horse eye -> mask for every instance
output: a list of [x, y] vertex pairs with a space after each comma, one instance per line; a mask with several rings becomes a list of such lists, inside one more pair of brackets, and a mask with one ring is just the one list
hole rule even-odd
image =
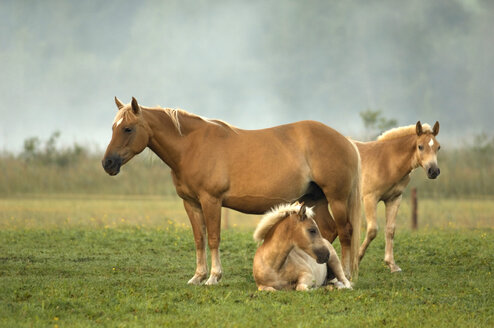
[[418, 149], [422, 151], [424, 149], [423, 145], [418, 145]]
[[441, 146], [438, 146], [438, 152], [441, 148]]
[[125, 133], [131, 133], [133, 131], [132, 128], [129, 127], [125, 127], [124, 130]]
[[311, 235], [315, 235], [317, 232], [318, 231], [314, 228], [310, 228], [308, 231]]

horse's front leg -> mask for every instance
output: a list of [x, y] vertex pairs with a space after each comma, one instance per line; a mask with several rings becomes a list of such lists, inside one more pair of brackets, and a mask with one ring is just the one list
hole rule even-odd
[[376, 213], [377, 201], [374, 197], [368, 196], [364, 198], [364, 207], [367, 229], [365, 238], [359, 250], [359, 261], [361, 261], [365, 254], [366, 250], [370, 244], [375, 238], [377, 234], [378, 228]]
[[333, 272], [337, 280], [341, 284], [335, 284], [336, 288], [340, 289], [345, 288], [352, 289], [352, 285], [345, 275], [341, 263], [337, 254], [332, 244], [328, 240], [324, 239], [325, 244], [328, 248], [330, 253], [328, 264], [329, 267]]
[[202, 282], [207, 278], [207, 272], [206, 251], [205, 246], [206, 226], [204, 221], [203, 214], [201, 208], [197, 205], [191, 202], [184, 200], [184, 207], [191, 223], [193, 232], [196, 249], [196, 270], [194, 276], [187, 282], [190, 284], [198, 285]]
[[385, 244], [385, 255], [384, 259], [385, 263], [390, 267], [391, 273], [396, 272], [400, 272], [401, 268], [395, 264], [393, 251], [394, 237], [396, 225], [396, 217], [402, 198], [401, 193], [399, 196], [391, 200], [385, 201], [386, 209], [386, 221]]
[[219, 244], [220, 246], [221, 212], [221, 200], [207, 195], [206, 196], [202, 196], [200, 200], [208, 237], [208, 244], [211, 256], [211, 271], [209, 279], [206, 281], [206, 285], [214, 285], [218, 283], [222, 276], [222, 268], [220, 259]]

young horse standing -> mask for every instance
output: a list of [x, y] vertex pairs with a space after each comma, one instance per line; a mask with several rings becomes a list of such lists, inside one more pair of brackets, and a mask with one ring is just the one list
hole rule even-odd
[[115, 98], [118, 111], [113, 123], [113, 134], [102, 161], [105, 171], [111, 175], [118, 174], [121, 166], [147, 147], [157, 154], [170, 168], [177, 193], [182, 199], [192, 226], [196, 248], [196, 271], [189, 283], [197, 285], [207, 278], [205, 239], [207, 234], [212, 264], [210, 277], [205, 284], [215, 284], [221, 279], [222, 273], [219, 251], [222, 206], [252, 214], [262, 214], [277, 204], [291, 202], [303, 198], [310, 199], [316, 204], [324, 203], [315, 210], [323, 213], [317, 220], [323, 236], [330, 236], [327, 204], [331, 206], [342, 249], [342, 263], [347, 277], [358, 272], [358, 256], [360, 220], [360, 161], [358, 152], [353, 144], [342, 135], [322, 123], [306, 121], [260, 130], [249, 131], [235, 128], [219, 120], [208, 120], [181, 110], [141, 107], [133, 97], [131, 104], [125, 105]]
[[378, 201], [384, 201], [386, 209], [386, 228], [385, 235], [386, 239], [384, 260], [392, 272], [402, 271], [395, 263], [393, 252], [393, 241], [395, 230], [396, 215], [402, 198], [402, 193], [410, 181], [410, 172], [421, 166], [426, 171], [428, 178], [435, 179], [440, 173], [437, 163], [437, 155], [440, 145], [435, 138], [439, 132], [439, 125], [437, 121], [432, 129], [426, 124], [422, 125], [420, 121], [415, 125], [393, 129], [382, 134], [376, 141], [366, 142], [354, 141], [359, 150], [362, 162], [362, 185], [364, 207], [367, 224], [367, 231], [365, 239], [360, 249], [359, 258], [362, 259], [369, 244], [376, 237], [377, 229], [376, 209]]
[[309, 288], [322, 286], [332, 278], [331, 273], [335, 275], [338, 281], [334, 285], [338, 288], [352, 288], [344, 273], [337, 255], [333, 247], [326, 239], [322, 238], [317, 225], [313, 218], [314, 214], [311, 208], [307, 207], [298, 203], [292, 204], [280, 205], [265, 215], [258, 225], [254, 234], [254, 239], [258, 242], [263, 242], [256, 252], [253, 265], [253, 273], [258, 289], [272, 291], [284, 289], [308, 290]]

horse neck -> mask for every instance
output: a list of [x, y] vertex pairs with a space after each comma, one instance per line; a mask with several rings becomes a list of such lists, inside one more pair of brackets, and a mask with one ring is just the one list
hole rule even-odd
[[143, 108], [143, 117], [148, 124], [152, 132], [148, 145], [148, 147], [170, 167], [174, 171], [178, 170], [183, 148], [184, 150], [183, 143], [185, 142], [184, 135], [184, 131], [190, 132], [191, 127], [179, 113], [179, 120], [181, 128], [179, 131], [173, 122], [171, 117], [162, 109]]
[[416, 135], [409, 135], [390, 139], [379, 140], [361, 144], [357, 146], [363, 145], [363, 147], [369, 147], [367, 151], [361, 151], [362, 162], [367, 162], [370, 160], [366, 157], [378, 156], [380, 160], [389, 161], [394, 169], [393, 174], [397, 176], [389, 178], [401, 179], [408, 174], [418, 166], [416, 157], [415, 144]]
[[264, 265], [268, 266], [277, 271], [281, 269], [290, 253], [295, 246], [292, 240], [291, 226], [289, 218], [286, 218], [275, 225], [267, 234], [261, 247], [263, 255], [263, 259]]

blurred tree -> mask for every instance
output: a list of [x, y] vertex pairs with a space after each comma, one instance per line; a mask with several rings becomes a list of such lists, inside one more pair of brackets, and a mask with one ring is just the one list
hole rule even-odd
[[387, 119], [382, 116], [382, 110], [374, 110], [368, 109], [359, 113], [363, 121], [366, 133], [365, 138], [368, 140], [373, 140], [382, 133], [392, 128], [397, 126], [397, 119]]
[[20, 156], [26, 161], [29, 162], [34, 160], [39, 150], [40, 141], [38, 137], [33, 137], [26, 139], [24, 142], [24, 149]]
[[60, 131], [55, 131], [45, 142], [43, 147], [40, 146], [42, 141], [37, 137], [33, 137], [29, 138], [24, 141], [24, 151], [18, 156], [26, 162], [47, 165], [55, 165], [61, 167], [65, 167], [78, 161], [88, 155], [88, 150], [82, 146], [76, 143], [72, 146], [63, 148], [57, 147], [57, 142], [61, 135]]

